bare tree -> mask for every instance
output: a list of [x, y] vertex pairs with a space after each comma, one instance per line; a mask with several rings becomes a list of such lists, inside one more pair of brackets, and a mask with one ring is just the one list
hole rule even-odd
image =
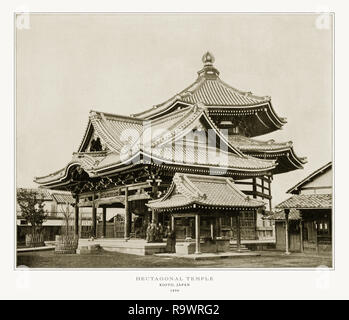
[[72, 219], [73, 213], [73, 211], [71, 206], [67, 201], [64, 206], [60, 209], [60, 211], [63, 215], [64, 222], [63, 224], [62, 231], [62, 235], [70, 236], [73, 232], [73, 228], [74, 228], [71, 222], [72, 222], [73, 218]]

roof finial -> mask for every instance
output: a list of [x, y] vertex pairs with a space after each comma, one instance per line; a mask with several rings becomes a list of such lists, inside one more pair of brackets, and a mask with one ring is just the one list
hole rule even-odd
[[208, 51], [203, 55], [202, 59], [202, 63], [203, 62], [205, 66], [212, 66], [215, 61], [215, 59], [213, 55], [214, 54], [212, 54]]
[[201, 76], [202, 76], [208, 79], [215, 79], [219, 76], [219, 72], [213, 65], [213, 64], [215, 61], [213, 54], [208, 51], [203, 55], [202, 60], [203, 64], [204, 62], [204, 66], [199, 72], [198, 70], [198, 75]]

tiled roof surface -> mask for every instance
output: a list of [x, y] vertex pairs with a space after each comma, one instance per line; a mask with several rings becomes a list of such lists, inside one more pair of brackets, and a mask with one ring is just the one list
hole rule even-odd
[[185, 131], [191, 130], [200, 117], [203, 115], [203, 109], [198, 107], [189, 107], [191, 108], [182, 109], [157, 119], [148, 121], [148, 128], [144, 128], [142, 135], [137, 143], [140, 145], [150, 145], [154, 146], [164, 142], [170, 139], [172, 140], [181, 135]]
[[57, 203], [60, 204], [67, 204], [65, 203], [71, 204], [75, 203], [75, 201], [71, 194], [67, 193], [53, 193], [52, 196]]
[[272, 151], [288, 149], [292, 146], [292, 142], [278, 143], [273, 140], [263, 141], [258, 140], [239, 135], [229, 135], [228, 139], [229, 139], [230, 143], [237, 147], [242, 151]]
[[206, 165], [210, 167], [216, 166], [218, 167], [234, 169], [234, 168], [239, 169], [272, 170], [275, 166], [275, 162], [271, 160], [264, 160], [246, 156], [242, 157], [234, 154], [230, 152], [220, 151], [218, 149], [211, 147], [201, 146], [197, 142], [193, 142], [193, 144], [189, 146], [179, 145], [174, 146], [172, 145], [166, 145], [157, 147], [152, 149], [152, 153], [153, 157], [180, 164], [191, 164]]
[[74, 199], [70, 193], [53, 193], [51, 194], [48, 190], [44, 189], [34, 188], [17, 188], [17, 192], [20, 190], [26, 190], [31, 192], [35, 192], [36, 194], [41, 196], [46, 201], [55, 201], [60, 204], [69, 202], [70, 204], [75, 202]]
[[[155, 120], [147, 121], [146, 127], [142, 125], [142, 121], [137, 119], [94, 112], [90, 116], [92, 124], [101, 140], [107, 145], [109, 150], [96, 152], [75, 152], [72, 159], [65, 168], [49, 175], [35, 178], [35, 182], [42, 183], [64, 179], [67, 174], [69, 166], [79, 164], [88, 173], [94, 175], [97, 171], [108, 167], [125, 164], [134, 156], [140, 152], [157, 159], [176, 164], [202, 165], [208, 167], [221, 167], [231, 169], [249, 169], [253, 171], [261, 171], [272, 170], [276, 165], [274, 160], [265, 160], [243, 155], [240, 150], [229, 143], [223, 135], [220, 139], [230, 148], [224, 152], [213, 146], [208, 147], [195, 140], [189, 143], [173, 143], [179, 139], [183, 139], [184, 134], [192, 133], [194, 129], [201, 128], [204, 122], [219, 135], [221, 134], [206, 112], [205, 108], [196, 105], [189, 108], [177, 111]], [[120, 152], [125, 149], [129, 151], [132, 145], [132, 151]], [[125, 148], [126, 140], [129, 148]], [[128, 139], [124, 140], [124, 133]], [[149, 130], [147, 125], [150, 125], [150, 135]], [[84, 139], [87, 140], [87, 132]], [[219, 152], [223, 152], [218, 157]]]
[[207, 106], [227, 106], [240, 108], [252, 107], [270, 101], [270, 97], [260, 97], [252, 95], [250, 92], [244, 92], [236, 89], [228, 85], [218, 78], [212, 79], [208, 79], [204, 77], [199, 77], [194, 83], [165, 102], [157, 105], [141, 113], [135, 114], [136, 117], [149, 117], [165, 110], [176, 101], [179, 101], [191, 104], [202, 103]]
[[164, 209], [187, 206], [192, 204], [196, 204], [204, 206], [217, 206], [232, 207], [255, 208], [263, 207], [265, 203], [251, 198], [242, 193], [235, 185], [232, 179], [224, 177], [206, 176], [175, 173], [172, 184], [167, 194], [161, 199], [149, 202], [148, 206], [155, 209]]
[[99, 112], [95, 111], [90, 111], [90, 120], [96, 132], [100, 138], [110, 149], [115, 151], [119, 150], [123, 147], [125, 143], [124, 139], [130, 139], [134, 141], [138, 139], [143, 129], [143, 125], [141, 120], [133, 118]]
[[214, 67], [212, 62], [208, 63], [204, 63], [203, 69], [199, 71], [197, 80], [189, 86], [163, 103], [156, 105], [149, 109], [135, 115], [144, 118], [149, 118], [164, 111], [177, 101], [190, 104], [201, 103], [211, 107], [218, 106], [225, 107], [242, 108], [242, 109], [270, 102], [270, 97], [266, 96], [258, 96], [254, 95], [250, 92], [242, 91], [232, 87], [224, 82], [219, 77], [219, 71]]
[[293, 147], [292, 141], [287, 142], [283, 143], [277, 143], [273, 140], [264, 141], [253, 139], [239, 135], [229, 135], [228, 139], [230, 143], [244, 153], [255, 157], [262, 158], [277, 159], [278, 165], [275, 171], [275, 174], [285, 172], [292, 170], [303, 168], [303, 166], [307, 161], [306, 157], [298, 157], [295, 153]]
[[326, 209], [332, 207], [332, 194], [303, 194], [299, 195], [295, 195], [277, 205], [276, 208], [292, 208], [299, 209], [316, 208], [320, 209], [322, 208]]
[[236, 89], [226, 84], [218, 78], [214, 79], [207, 79], [201, 76], [196, 83], [185, 91], [179, 94], [184, 102], [193, 103], [203, 102], [205, 105], [214, 106], [249, 106], [259, 104], [269, 99], [262, 97], [257, 97], [247, 92], [243, 92]]

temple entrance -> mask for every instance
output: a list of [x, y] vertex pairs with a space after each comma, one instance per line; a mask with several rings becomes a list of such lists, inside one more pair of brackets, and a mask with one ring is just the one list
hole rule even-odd
[[184, 217], [186, 218], [176, 219], [174, 221], [174, 228], [176, 232], [176, 239], [179, 241], [183, 240], [182, 241], [190, 239], [195, 239], [195, 218], [193, 217]]

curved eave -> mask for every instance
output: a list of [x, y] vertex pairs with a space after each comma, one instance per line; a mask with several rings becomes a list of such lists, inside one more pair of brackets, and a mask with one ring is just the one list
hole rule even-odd
[[[94, 169], [94, 173], [98, 176], [102, 176], [113, 173], [121, 171], [125, 169], [125, 164], [149, 164], [161, 167], [166, 167], [168, 168], [173, 167], [174, 169], [181, 168], [180, 172], [187, 172], [212, 171], [222, 172], [222, 173], [227, 171], [242, 175], [249, 176], [249, 175], [254, 176], [263, 173], [271, 172], [276, 167], [276, 163], [270, 158], [270, 165], [261, 168], [257, 168], [235, 167], [229, 166], [209, 165], [193, 163], [182, 162], [176, 162], [156, 156], [147, 152], [142, 150], [130, 159], [123, 163], [119, 163], [111, 164], [105, 167], [97, 168]], [[134, 160], [137, 156], [137, 161]]]
[[254, 137], [262, 135], [273, 132], [277, 130], [282, 129], [282, 126], [287, 123], [286, 119], [278, 116], [275, 112], [270, 101], [259, 104], [248, 106], [212, 106], [214, 105], [207, 106], [209, 114], [216, 123], [218, 127], [223, 128], [227, 128], [221, 126], [218, 119], [224, 116], [224, 120], [229, 120], [229, 116], [233, 117], [240, 116], [245, 117], [250, 126], [254, 130], [250, 133], [250, 137]]
[[[73, 182], [69, 180], [68, 179], [68, 174], [71, 167], [78, 165], [82, 165], [80, 162], [76, 161], [72, 162], [70, 162], [67, 166], [59, 171], [59, 174], [51, 174], [47, 176], [41, 177], [36, 177], [34, 178], [34, 182], [40, 185], [40, 187], [51, 189], [54, 189], [60, 187], [66, 187], [70, 185], [74, 185], [78, 182]], [[89, 174], [90, 175], [89, 171], [84, 170]]]
[[[226, 166], [184, 163], [175, 162], [165, 159], [164, 159], [151, 155], [144, 151], [139, 151], [131, 157], [122, 162], [108, 164], [107, 166], [99, 167], [92, 167], [88, 168], [84, 167], [84, 170], [89, 174], [90, 178], [100, 177], [119, 172], [133, 167], [140, 164], [148, 164], [167, 168], [191, 173], [196, 172], [204, 172], [208, 173], [213, 172], [217, 174], [223, 174], [226, 172], [242, 176], [253, 176], [270, 173], [276, 167], [276, 163], [271, 160], [270, 165], [260, 168], [251, 168]], [[44, 187], [53, 188], [60, 186], [68, 186], [76, 183], [68, 180], [69, 169], [76, 165], [84, 166], [83, 161], [75, 160], [70, 162], [65, 168], [53, 174], [47, 175], [49, 176], [35, 178], [34, 181]]]
[[260, 159], [273, 159], [277, 161], [277, 167], [273, 170], [273, 174], [277, 174], [284, 173], [295, 170], [304, 168], [303, 165], [307, 163], [306, 158], [302, 158], [297, 156], [294, 151], [292, 146], [288, 148], [281, 149], [275, 150], [260, 150], [262, 151], [254, 150], [250, 150], [252, 151], [245, 150], [244, 153]]
[[153, 209], [158, 212], [171, 211], [184, 211], [190, 209], [196, 208], [207, 209], [217, 209], [230, 211], [231, 210], [256, 210], [265, 206], [265, 204], [262, 204], [258, 206], [250, 206], [236, 205], [232, 206], [224, 205], [207, 204], [196, 201], [192, 201], [182, 205], [173, 206], [165, 207], [152, 207], [150, 203], [146, 204], [149, 207]]
[[163, 105], [155, 106], [151, 109], [144, 111], [143, 113], [133, 114], [132, 117], [136, 117], [141, 119], [144, 120], [153, 120], [163, 116], [177, 110], [180, 107], [189, 107], [194, 105], [194, 103], [189, 103], [184, 101], [178, 96], [177, 96], [168, 101], [167, 103]]

